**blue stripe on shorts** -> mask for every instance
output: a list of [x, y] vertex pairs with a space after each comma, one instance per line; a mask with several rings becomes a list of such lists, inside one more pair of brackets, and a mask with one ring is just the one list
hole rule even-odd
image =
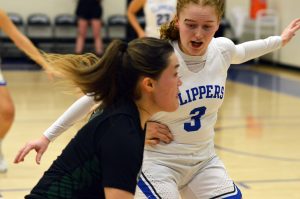
[[142, 172], [137, 184], [142, 193], [146, 196], [147, 199], [162, 199], [155, 190], [155, 189], [151, 184], [150, 182], [144, 174], [143, 172]]
[[0, 86], [6, 86], [7, 84], [7, 82], [3, 81], [5, 82], [0, 82]]
[[144, 193], [147, 198], [152, 199], [157, 199], [149, 188], [141, 178], [140, 178], [137, 184], [138, 184], [138, 186], [143, 193]]
[[231, 192], [227, 193], [217, 196], [216, 196], [210, 199], [240, 199], [242, 198], [242, 194], [238, 187], [234, 184], [233, 183], [234, 187], [234, 190]]

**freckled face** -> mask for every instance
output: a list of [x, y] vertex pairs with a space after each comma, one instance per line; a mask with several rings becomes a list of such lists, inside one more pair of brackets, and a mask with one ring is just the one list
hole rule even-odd
[[219, 27], [219, 23], [218, 16], [214, 7], [210, 6], [203, 6], [193, 3], [189, 3], [183, 8], [179, 14], [176, 24], [179, 30], [180, 38], [179, 45], [182, 51], [187, 54], [193, 56], [199, 56], [204, 55], [215, 33]]
[[175, 54], [176, 53], [172, 53], [169, 59], [168, 67], [163, 71], [159, 79], [155, 81], [154, 86], [155, 90], [153, 98], [155, 102], [161, 111], [165, 111], [169, 112], [174, 111], [178, 108], [179, 104], [178, 99], [179, 88], [178, 88], [182, 83], [179, 77], [178, 76], [178, 70], [177, 72], [179, 65], [178, 60]]

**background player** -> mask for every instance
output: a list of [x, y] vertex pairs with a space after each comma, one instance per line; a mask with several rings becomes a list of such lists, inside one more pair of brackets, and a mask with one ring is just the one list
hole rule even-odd
[[[8, 132], [14, 120], [15, 110], [12, 98], [6, 85], [7, 83], [3, 77], [1, 69], [1, 64], [0, 67], [0, 97], [1, 101], [0, 106], [0, 160], [0, 173], [7, 171], [7, 164], [4, 159], [2, 151], [2, 143], [5, 136]], [[44, 59], [41, 55], [38, 49], [33, 45], [31, 41], [20, 32], [7, 15], [4, 10], [0, 9], [0, 28], [14, 43], [17, 47], [28, 55], [32, 59], [41, 66], [45, 68], [48, 67]]]
[[102, 7], [101, 0], [78, 0], [77, 7], [76, 6], [77, 26], [78, 27], [77, 34], [75, 52], [75, 53], [80, 54], [83, 52], [86, 37], [89, 25], [91, 25], [93, 33], [94, 44], [95, 52], [98, 56], [101, 56], [103, 52], [103, 43], [101, 35], [102, 23], [101, 19], [103, 10]]
[[[176, 4], [177, 0], [132, 0], [129, 5], [127, 10], [127, 14], [129, 22], [136, 32], [139, 38], [140, 37], [149, 36], [159, 38], [160, 36], [159, 31], [160, 27], [162, 24], [170, 22], [173, 18], [176, 12]], [[143, 8], [144, 9], [145, 23], [145, 30], [141, 27], [140, 23], [139, 23], [136, 15], [138, 11], [142, 9]]]

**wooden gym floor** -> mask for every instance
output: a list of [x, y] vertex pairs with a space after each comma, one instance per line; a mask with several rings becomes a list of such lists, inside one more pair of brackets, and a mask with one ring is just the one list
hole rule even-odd
[[[228, 77], [225, 100], [220, 112], [216, 130], [215, 142], [217, 151], [224, 162], [230, 175], [241, 189], [244, 199], [280, 199], [284, 198], [295, 199], [300, 199], [300, 77], [300, 71], [293, 71], [275, 67], [241, 65], [243, 66], [232, 66]], [[6, 174], [0, 174], [0, 191], [5, 199], [18, 199], [24, 197], [36, 183], [41, 176], [84, 122], [82, 122], [69, 130], [52, 143], [43, 157], [41, 166], [34, 163], [35, 152], [31, 153], [22, 164], [16, 165], [12, 163], [17, 152], [27, 141], [39, 137], [42, 133], [78, 96], [65, 93], [61, 87], [52, 83], [42, 71], [3, 71], [4, 75], [7, 81], [16, 106], [16, 118], [13, 126], [3, 143], [3, 150], [10, 169]]]

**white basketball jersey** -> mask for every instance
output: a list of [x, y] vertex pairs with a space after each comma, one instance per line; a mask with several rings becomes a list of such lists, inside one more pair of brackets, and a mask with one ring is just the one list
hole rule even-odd
[[154, 37], [159, 38], [160, 36], [159, 30], [161, 25], [165, 23], [170, 22], [173, 18], [176, 12], [176, 6], [177, 0], [146, 0], [146, 2], [144, 6], [145, 24], [145, 30], [146, 36]]
[[231, 63], [241, 63], [275, 50], [281, 48], [281, 37], [277, 36], [273, 36], [266, 39], [247, 42], [242, 44], [236, 45], [229, 39], [220, 37], [212, 39], [204, 56], [189, 56], [183, 53], [179, 48], [177, 41], [172, 43], [180, 63], [179, 74], [181, 76], [182, 84], [180, 87], [179, 99], [180, 107], [174, 112], [170, 113], [164, 112], [160, 112], [154, 115], [151, 120], [160, 122], [167, 125], [174, 136], [174, 141], [166, 145], [161, 143], [153, 147], [146, 145], [144, 151], [154, 151], [158, 153], [162, 153], [178, 155], [178, 154], [187, 155], [192, 154], [197, 156], [199, 160], [204, 160], [215, 155], [214, 146], [214, 128], [217, 118], [217, 114], [225, 95], [225, 85], [228, 69]]
[[[180, 87], [179, 101], [180, 105], [177, 111], [170, 113], [164, 112], [160, 112], [154, 115], [151, 120], [160, 122], [167, 125], [174, 136], [174, 141], [167, 145], [161, 143], [154, 147], [146, 146], [146, 150], [155, 151], [159, 153], [178, 154], [198, 154], [200, 158], [206, 159], [215, 154], [213, 141], [214, 135], [214, 126], [216, 122], [218, 111], [223, 101], [225, 93], [225, 85], [227, 74], [231, 59], [230, 46], [234, 49], [234, 44], [225, 38], [223, 42], [216, 42], [222, 39], [213, 39], [209, 46], [205, 56], [190, 56], [183, 54], [179, 48], [177, 42], [172, 43], [180, 63], [179, 74], [181, 76], [182, 84]], [[225, 44], [227, 48], [223, 48]], [[227, 49], [226, 51], [222, 49]]]

